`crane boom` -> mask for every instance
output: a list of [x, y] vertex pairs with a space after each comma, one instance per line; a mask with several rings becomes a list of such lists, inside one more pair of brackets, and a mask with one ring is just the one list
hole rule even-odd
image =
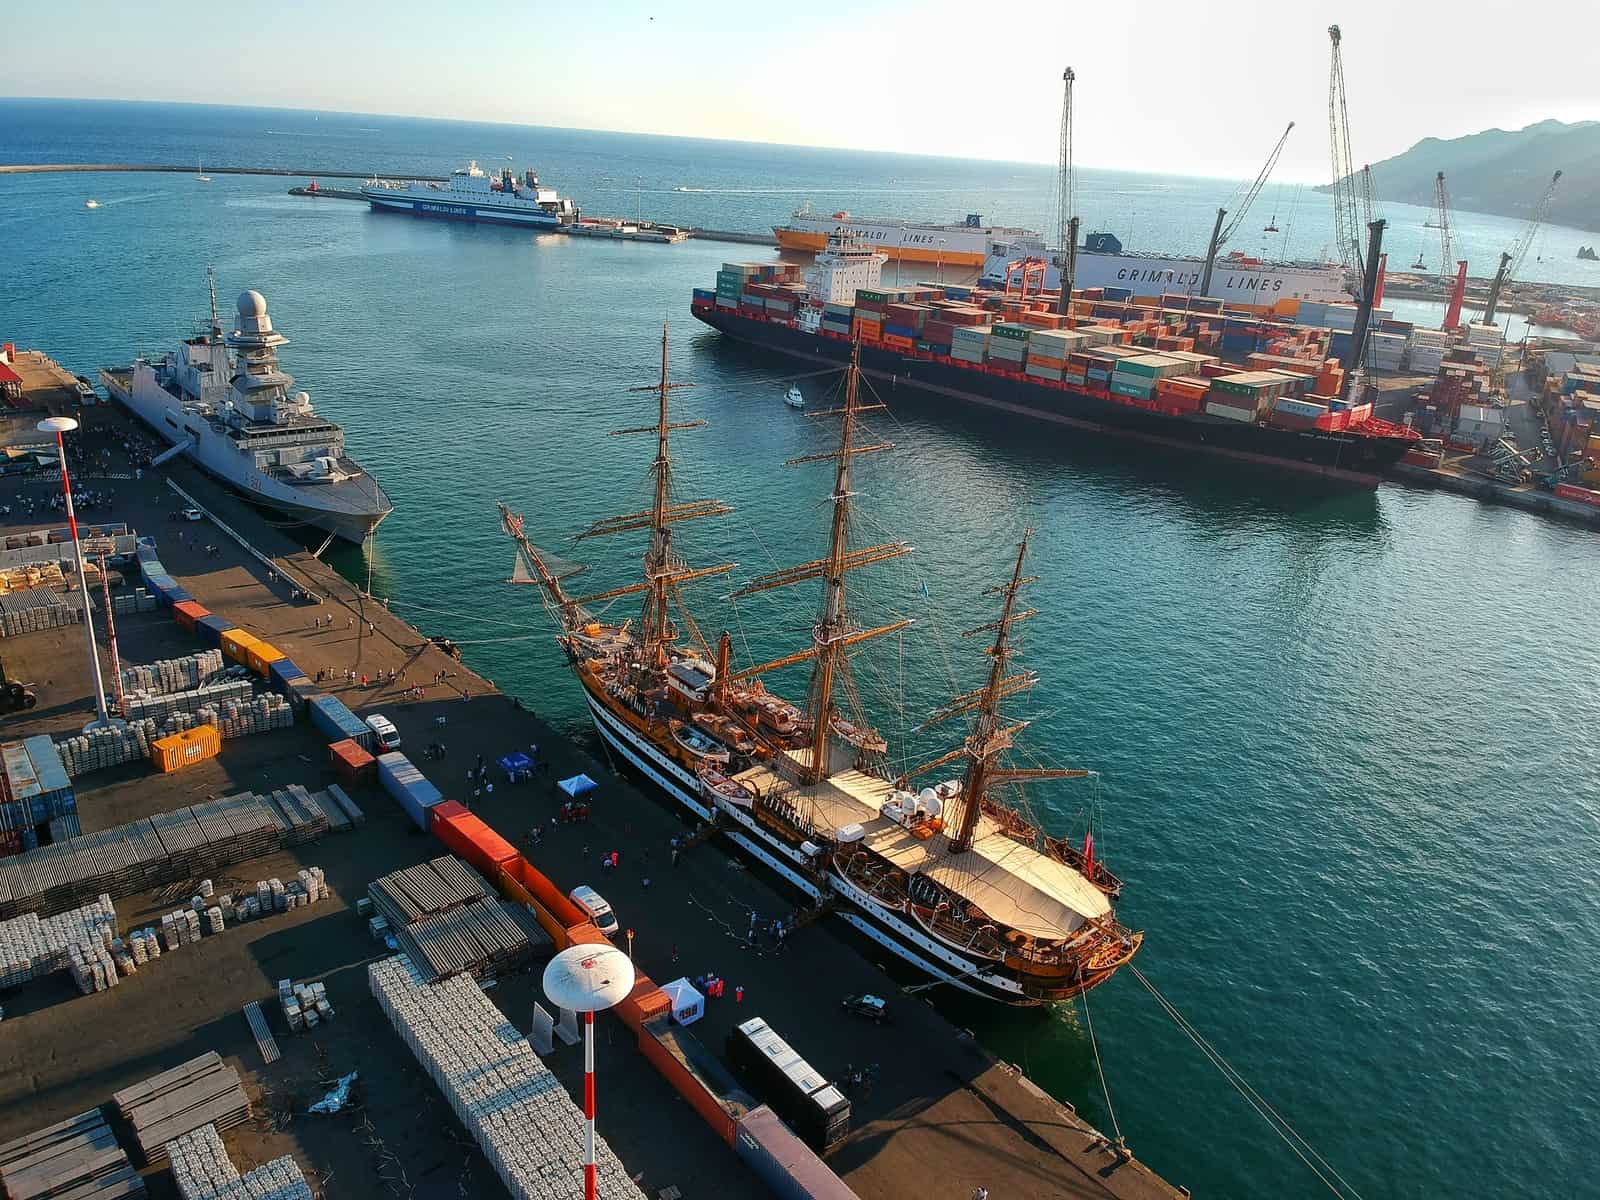
[[1341, 264], [1364, 276], [1361, 244], [1363, 227], [1360, 217], [1359, 187], [1350, 146], [1346, 96], [1342, 64], [1342, 32], [1337, 24], [1328, 28], [1331, 44], [1331, 53], [1328, 98], [1330, 149], [1335, 230], [1335, 239]]
[[1216, 256], [1239, 227], [1263, 189], [1265, 184], [1280, 158], [1288, 137], [1295, 125], [1291, 120], [1278, 140], [1254, 180], [1234, 202], [1234, 219], [1224, 226], [1225, 210], [1220, 208], [1207, 254], [1200, 289], [1201, 296], [1208, 295]]
[[1452, 254], [1452, 232], [1450, 222], [1450, 210], [1447, 186], [1444, 171], [1438, 171], [1436, 177], [1436, 196], [1437, 221], [1441, 242], [1441, 256], [1438, 276], [1441, 283], [1448, 284], [1452, 280], [1455, 269]]
[[1499, 301], [1504, 285], [1518, 274], [1535, 239], [1546, 219], [1558, 184], [1563, 172], [1556, 169], [1536, 204], [1528, 222], [1509, 249], [1502, 253], [1499, 267], [1491, 284], [1485, 308], [1477, 323], [1485, 325], [1495, 325]]

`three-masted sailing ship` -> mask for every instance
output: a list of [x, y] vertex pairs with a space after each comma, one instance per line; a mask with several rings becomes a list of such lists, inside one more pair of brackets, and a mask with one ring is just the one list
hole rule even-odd
[[[655, 435], [652, 507], [593, 523], [578, 539], [648, 530], [643, 580], [589, 596], [568, 594], [573, 567], [542, 550], [526, 534], [523, 518], [501, 503], [502, 526], [518, 547], [515, 581], [538, 584], [602, 739], [637, 771], [807, 896], [926, 974], [968, 992], [1019, 1006], [1064, 1001], [1103, 982], [1138, 951], [1144, 936], [1117, 922], [1112, 905], [1122, 886], [1092, 851], [1049, 836], [1004, 797], [1007, 786], [1088, 775], [1085, 771], [1011, 767], [1004, 759], [1026, 722], [1006, 719], [1001, 703], [1036, 684], [1034, 672], [1015, 668], [1013, 628], [1037, 611], [1020, 607], [1028, 536], [1024, 535], [1007, 582], [989, 590], [999, 598], [999, 616], [967, 634], [991, 639], [984, 683], [935, 709], [921, 728], [966, 724], [961, 744], [919, 766], [897, 772], [888, 765], [888, 744], [863, 715], [850, 664], [853, 647], [908, 628], [910, 620], [862, 628], [846, 604], [850, 573], [912, 552], [904, 541], [859, 547], [851, 543], [852, 463], [893, 447], [865, 436], [860, 415], [883, 405], [862, 403], [854, 361], [845, 375], [842, 406], [814, 416], [840, 422], [837, 448], [790, 461], [833, 464], [830, 535], [824, 557], [756, 577], [734, 591], [734, 597], [820, 580], [823, 597], [808, 646], [766, 663], [737, 669], [726, 631], [711, 648], [683, 602], [683, 585], [733, 571], [735, 563], [691, 567], [673, 547], [675, 525], [732, 511], [719, 500], [675, 500], [670, 435], [705, 423], [670, 420], [667, 351], [663, 328], [660, 383], [639, 390], [657, 393], [656, 423], [616, 433]], [[812, 681], [803, 704], [767, 690], [763, 675], [809, 661]], [[644, 599], [637, 622], [607, 620], [595, 607], [634, 594]], [[942, 768], [959, 776], [916, 790], [913, 782]]]

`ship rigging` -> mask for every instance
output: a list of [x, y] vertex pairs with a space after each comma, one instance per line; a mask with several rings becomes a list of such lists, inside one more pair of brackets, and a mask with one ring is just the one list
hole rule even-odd
[[[671, 435], [705, 423], [671, 420], [666, 329], [657, 384], [655, 423], [615, 432], [656, 436], [650, 508], [594, 522], [577, 539], [649, 531], [641, 581], [584, 596], [570, 596], [566, 585], [581, 569], [542, 550], [528, 537], [523, 519], [500, 503], [502, 526], [518, 547], [514, 581], [538, 585], [602, 739], [637, 771], [809, 897], [930, 976], [968, 992], [1020, 1006], [1065, 1001], [1103, 982], [1138, 951], [1144, 936], [1119, 924], [1110, 908], [1122, 885], [1096, 858], [1089, 838], [1081, 850], [1049, 835], [1002, 794], [1010, 786], [1091, 777], [1091, 771], [1011, 766], [1006, 757], [1027, 723], [1004, 716], [1002, 702], [1037, 685], [1036, 673], [1016, 668], [1014, 628], [1037, 613], [1019, 605], [1030, 533], [1021, 540], [1008, 581], [988, 591], [1000, 600], [999, 616], [966, 632], [990, 637], [985, 683], [934, 708], [921, 730], [961, 721], [968, 729], [956, 747], [904, 772], [889, 768], [887, 740], [871, 723], [853, 665], [855, 647], [911, 628], [909, 618], [869, 626], [857, 620], [848, 601], [850, 573], [913, 553], [904, 540], [857, 547], [851, 540], [855, 461], [894, 449], [865, 431], [862, 415], [885, 407], [862, 401], [855, 356], [845, 372], [842, 403], [812, 416], [839, 422], [836, 447], [788, 460], [791, 467], [825, 463], [832, 466], [828, 542], [823, 557], [757, 575], [732, 592], [732, 600], [815, 580], [822, 590], [808, 645], [772, 660], [735, 669], [727, 631], [711, 647], [683, 601], [682, 585], [734, 571], [735, 563], [692, 567], [672, 545], [676, 524], [732, 512], [721, 500], [675, 500]], [[767, 689], [764, 675], [809, 663], [810, 677], [803, 706]], [[609, 620], [593, 606], [634, 594], [644, 598], [637, 622]], [[959, 776], [915, 792], [911, 780], [959, 764]]]

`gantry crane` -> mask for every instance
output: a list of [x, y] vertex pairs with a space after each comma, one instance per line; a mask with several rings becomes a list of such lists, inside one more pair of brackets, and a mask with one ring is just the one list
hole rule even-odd
[[1484, 311], [1476, 323], [1483, 325], [1495, 325], [1501, 293], [1505, 283], [1518, 274], [1537, 234], [1546, 219], [1558, 183], [1563, 174], [1562, 170], [1556, 170], [1536, 204], [1527, 224], [1509, 249], [1502, 253], [1498, 270], [1491, 284]]
[[1291, 120], [1281, 135], [1255, 179], [1235, 202], [1233, 219], [1225, 228], [1223, 222], [1229, 210], [1219, 207], [1207, 253], [1199, 293], [1202, 297], [1209, 295], [1215, 259], [1222, 248], [1240, 225], [1260, 193], [1279, 159], [1294, 124]]
[[1335, 239], [1341, 264], [1358, 275], [1364, 274], [1361, 244], [1366, 226], [1371, 220], [1369, 203], [1366, 222], [1362, 221], [1361, 183], [1358, 179], [1351, 152], [1341, 48], [1342, 36], [1339, 25], [1331, 25], [1328, 30], [1331, 42], [1331, 54], [1328, 101], [1330, 149], [1335, 230]]

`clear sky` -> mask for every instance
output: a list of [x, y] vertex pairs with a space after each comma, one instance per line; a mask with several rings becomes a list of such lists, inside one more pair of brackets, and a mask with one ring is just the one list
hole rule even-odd
[[1075, 68], [1075, 158], [1082, 165], [1192, 174], [1252, 176], [1289, 119], [1298, 122], [1275, 178], [1318, 182], [1327, 178], [1328, 21], [1342, 24], [1355, 160], [1378, 161], [1429, 135], [1445, 137], [1541, 120], [1600, 119], [1600, 4], [1558, 0], [1532, 5], [1355, 0], [1335, 6], [1266, 0], [1082, 1], [846, 0], [842, 3], [603, 0], [590, 4], [524, 0], [268, 0], [251, 4], [198, 4], [191, 0], [13, 0], [6, 4], [0, 94], [184, 101], [382, 113], [1049, 162], [1056, 158], [1063, 65]]

